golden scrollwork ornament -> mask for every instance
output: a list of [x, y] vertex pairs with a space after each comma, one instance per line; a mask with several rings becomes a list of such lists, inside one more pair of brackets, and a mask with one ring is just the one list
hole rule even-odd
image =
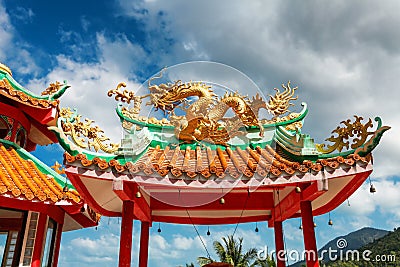
[[67, 109], [63, 108], [60, 112], [60, 116], [64, 118], [61, 123], [62, 128], [65, 135], [71, 137], [73, 142], [77, 145], [82, 148], [89, 149], [93, 148], [96, 152], [100, 150], [109, 153], [113, 153], [118, 150], [119, 144], [110, 143], [106, 144], [105, 142], [109, 141], [110, 139], [104, 135], [104, 131], [98, 126], [94, 126], [91, 124], [95, 121], [85, 118], [82, 122], [81, 115], [74, 116], [72, 111], [68, 107]]
[[42, 92], [41, 91], [41, 95], [51, 95], [55, 93], [60, 90], [62, 84], [59, 82], [57, 81], [53, 83], [50, 83], [49, 87], [47, 88]]
[[[367, 128], [372, 128], [373, 124], [370, 118], [366, 124], [362, 123], [363, 118], [354, 114], [355, 121], [351, 123], [351, 118], [341, 122], [344, 126], [339, 126], [332, 131], [332, 135], [325, 140], [328, 141], [333, 142], [333, 145], [328, 145], [327, 149], [324, 144], [315, 144], [318, 151], [325, 154], [330, 153], [336, 150], [340, 152], [345, 148], [348, 149], [355, 149], [361, 146], [365, 143], [368, 136], [374, 134], [374, 132], [369, 132]], [[353, 144], [350, 144], [350, 140], [352, 140]]]

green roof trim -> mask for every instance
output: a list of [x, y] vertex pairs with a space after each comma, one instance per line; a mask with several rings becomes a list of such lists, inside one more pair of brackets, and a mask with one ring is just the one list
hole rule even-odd
[[[126, 121], [142, 127], [148, 127], [149, 130], [153, 132], [158, 132], [162, 131], [167, 130], [172, 132], [175, 128], [175, 126], [169, 125], [164, 125], [154, 124], [136, 120], [125, 116], [124, 115], [122, 111], [123, 106], [120, 102], [116, 108], [116, 112], [119, 117], [121, 121], [121, 122]], [[299, 116], [293, 119], [289, 120], [266, 124], [263, 125], [264, 129], [268, 128], [288, 125], [293, 123], [299, 121], [303, 120], [308, 113], [308, 108], [306, 103], [302, 102], [301, 104], [303, 108], [302, 109]], [[250, 126], [245, 129], [258, 129], [258, 127], [256, 126]]]
[[25, 88], [21, 85], [8, 73], [0, 68], [0, 80], [6, 78], [11, 85], [15, 90], [20, 91], [33, 98], [41, 100], [53, 100], [57, 99], [62, 96], [65, 92], [70, 86], [64, 81], [64, 84], [62, 84], [59, 90], [53, 94], [52, 95], [48, 95], [42, 96], [43, 95], [38, 95], [32, 92]]

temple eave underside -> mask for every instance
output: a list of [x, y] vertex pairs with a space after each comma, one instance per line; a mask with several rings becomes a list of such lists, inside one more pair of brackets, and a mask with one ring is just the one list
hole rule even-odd
[[[123, 201], [131, 201], [135, 203], [134, 215], [138, 220], [153, 222], [170, 222], [186, 224], [220, 224], [239, 223], [259, 221], [281, 221], [300, 216], [300, 202], [307, 200], [312, 202], [313, 215], [319, 215], [333, 210], [347, 199], [368, 177], [372, 170], [372, 164], [364, 158], [359, 158], [350, 165], [344, 162], [333, 168], [326, 166], [319, 171], [308, 171], [304, 173], [298, 171], [292, 175], [269, 176], [263, 177], [256, 174], [250, 178], [244, 175], [239, 178], [221, 178], [214, 174], [207, 178], [194, 179], [184, 175], [178, 178], [170, 174], [161, 177], [156, 171], [151, 175], [136, 173], [118, 173], [110, 168], [102, 170], [95, 165], [83, 167], [79, 161], [68, 163], [66, 171], [71, 180], [83, 195], [88, 203], [98, 212], [108, 216], [121, 216]], [[224, 198], [224, 204], [220, 203], [220, 198]], [[297, 187], [301, 188], [301, 192], [296, 192]], [[140, 192], [140, 199], [136, 196]]]

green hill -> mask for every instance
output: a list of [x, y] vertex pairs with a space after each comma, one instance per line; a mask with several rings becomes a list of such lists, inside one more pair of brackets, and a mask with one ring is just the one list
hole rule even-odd
[[[333, 262], [326, 264], [326, 266], [335, 267], [345, 267], [349, 266], [354, 267], [395, 267], [400, 266], [400, 228], [396, 228], [393, 232], [389, 232], [388, 234], [365, 245], [358, 249], [360, 257], [360, 260], [340, 261]], [[363, 253], [370, 261], [363, 259]]]
[[[334, 250], [338, 250], [337, 244], [339, 239], [343, 239], [346, 240], [346, 246], [342, 250], [343, 255], [349, 250], [357, 250], [369, 243], [381, 238], [389, 233], [389, 231], [367, 227], [366, 227], [350, 233], [344, 236], [340, 236], [330, 241], [318, 251], [320, 257], [322, 251], [329, 251], [329, 249]], [[322, 261], [320, 262], [325, 263], [329, 263], [329, 254], [324, 252]], [[292, 267], [299, 267], [304, 266], [305, 262], [301, 261], [289, 266]], [[327, 265], [325, 266], [345, 266], [343, 265]], [[339, 258], [340, 255], [333, 253]], [[354, 266], [353, 264], [348, 266]], [[323, 266], [323, 264], [320, 265]]]

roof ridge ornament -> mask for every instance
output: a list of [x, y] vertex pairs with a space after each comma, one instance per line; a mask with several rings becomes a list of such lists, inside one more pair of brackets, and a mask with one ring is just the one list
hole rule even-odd
[[[328, 138], [324, 141], [329, 141], [335, 143], [332, 145], [328, 145], [326, 149], [324, 144], [316, 144], [316, 149], [323, 154], [327, 154], [331, 153], [336, 150], [342, 152], [343, 148], [350, 149], [357, 149], [356, 152], [362, 152], [362, 154], [366, 154], [372, 150], [376, 146], [380, 139], [384, 131], [391, 129], [389, 126], [382, 126], [381, 118], [377, 117], [375, 119], [378, 123], [377, 129], [372, 132], [368, 131], [368, 128], [372, 128], [373, 124], [371, 118], [369, 118], [368, 122], [364, 124], [362, 123], [363, 117], [354, 115], [355, 119], [352, 123], [350, 118], [340, 123], [344, 126], [339, 126], [331, 132], [333, 134]], [[372, 135], [372, 137], [367, 141], [368, 135]], [[351, 140], [353, 142], [350, 144]]]
[[[149, 124], [172, 127], [176, 138], [185, 143], [194, 143], [203, 141], [217, 145], [228, 146], [231, 139], [237, 136], [246, 136], [246, 128], [258, 128], [260, 137], [264, 137], [264, 123], [271, 124], [288, 121], [295, 119], [301, 115], [300, 113], [292, 113], [282, 118], [279, 116], [289, 112], [288, 107], [295, 105], [289, 101], [297, 100], [299, 96], [293, 97], [298, 87], [291, 88], [290, 80], [287, 84], [281, 84], [285, 91], [281, 92], [275, 88], [276, 94], [270, 97], [268, 104], [258, 93], [254, 97], [243, 96], [237, 92], [227, 92], [222, 96], [218, 97], [211, 88], [211, 84], [201, 81], [194, 81], [184, 82], [180, 80], [152, 85], [153, 80], [163, 77], [164, 68], [160, 74], [149, 79], [147, 87], [150, 93], [143, 96], [136, 96], [134, 92], [120, 89], [127, 86], [123, 82], [118, 84], [116, 88], [108, 91], [107, 95], [120, 102], [129, 103], [133, 102], [133, 108], [120, 106], [118, 108], [124, 128], [131, 127], [136, 123], [145, 126]], [[151, 105], [157, 110], [163, 111], [167, 118], [160, 119], [140, 117], [142, 98], [151, 97], [145, 105]], [[264, 109], [275, 116], [271, 120], [259, 119], [259, 109]], [[302, 121], [289, 126], [288, 130], [295, 130], [302, 127]], [[228, 110], [232, 111], [234, 115], [228, 115]], [[174, 112], [179, 108], [182, 112]]]
[[65, 135], [71, 137], [73, 142], [78, 146], [82, 148], [87, 149], [93, 148], [97, 152], [100, 150], [106, 153], [113, 153], [117, 151], [119, 147], [119, 144], [110, 143], [106, 144], [105, 142], [110, 140], [110, 138], [106, 137], [103, 130], [98, 126], [94, 126], [91, 124], [95, 121], [85, 118], [83, 122], [81, 119], [82, 116], [73, 111], [69, 108], [61, 108], [60, 115], [61, 127]]
[[57, 81], [53, 83], [50, 83], [49, 87], [48, 87], [43, 91], [41, 93], [42, 96], [49, 95], [49, 96], [54, 94], [60, 90], [62, 85], [64, 85], [58, 81]]

